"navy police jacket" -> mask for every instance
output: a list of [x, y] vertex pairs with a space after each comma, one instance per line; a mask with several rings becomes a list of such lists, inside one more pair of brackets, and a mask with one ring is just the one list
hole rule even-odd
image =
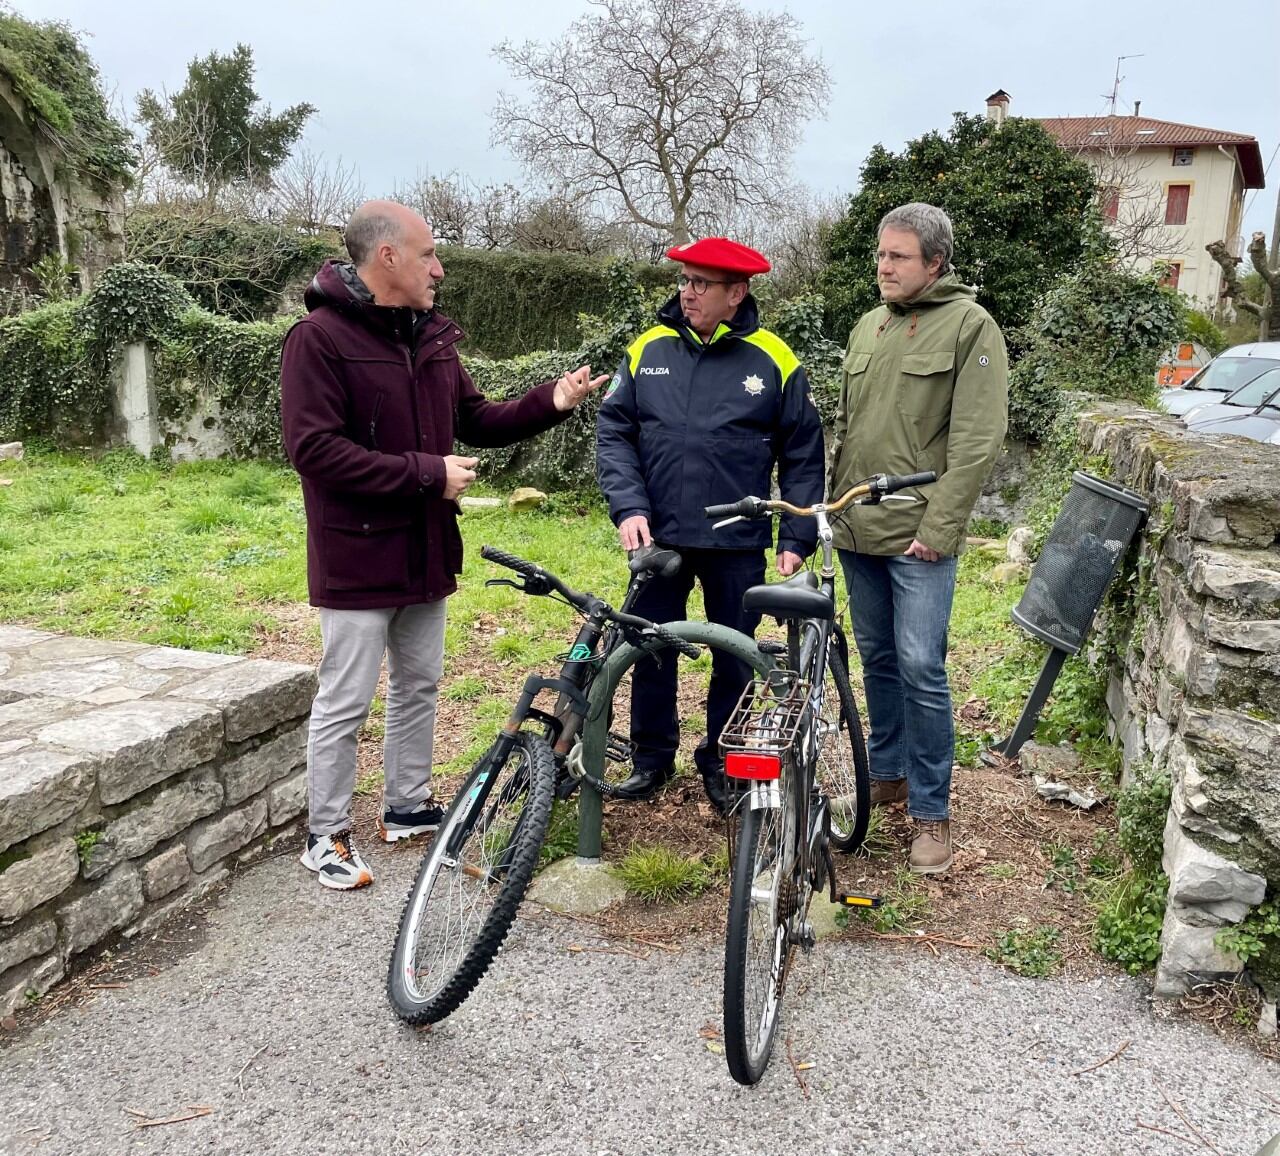
[[[653, 539], [669, 546], [736, 549], [762, 549], [772, 542], [772, 519], [746, 520], [715, 531], [703, 508], [709, 505], [733, 502], [747, 495], [769, 498], [775, 461], [781, 497], [795, 505], [808, 506], [823, 500], [824, 452], [821, 423], [803, 368], [786, 343], [759, 326], [755, 300], [748, 294], [730, 323], [723, 323], [705, 344], [684, 320], [677, 295], [658, 312], [659, 323], [633, 342], [606, 392], [598, 414], [597, 474], [615, 525], [634, 515], [646, 515]], [[778, 549], [808, 556], [817, 541], [813, 519], [783, 516], [778, 535]]]

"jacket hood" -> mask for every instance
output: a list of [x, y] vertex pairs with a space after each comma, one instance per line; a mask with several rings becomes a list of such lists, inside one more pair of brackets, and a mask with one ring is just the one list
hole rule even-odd
[[955, 272], [951, 272], [942, 276], [928, 286], [915, 298], [906, 302], [885, 303], [890, 310], [897, 313], [904, 313], [921, 306], [939, 305], [959, 300], [973, 301], [976, 297], [976, 288], [963, 283]]
[[372, 305], [374, 301], [373, 295], [359, 277], [353, 263], [331, 259], [325, 262], [318, 271], [304, 293], [304, 302], [309, 313], [325, 305], [342, 308], [357, 305]]
[[[744, 337], [756, 331], [759, 327], [758, 307], [753, 296], [749, 292], [730, 321], [724, 324], [727, 332], [718, 334], [719, 336], [732, 335], [738, 337]], [[684, 316], [680, 302], [680, 295], [677, 291], [658, 311], [658, 318], [662, 323], [678, 330], [699, 345], [703, 343]]]

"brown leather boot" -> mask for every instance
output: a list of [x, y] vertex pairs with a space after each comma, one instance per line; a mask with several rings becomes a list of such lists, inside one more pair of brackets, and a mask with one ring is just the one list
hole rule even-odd
[[950, 868], [953, 862], [953, 855], [949, 821], [930, 821], [916, 820], [917, 833], [912, 839], [908, 861], [909, 868], [914, 872], [922, 874], [934, 874], [943, 872]]
[[884, 780], [872, 779], [870, 787], [870, 803], [872, 807], [885, 806], [906, 802], [908, 798], [908, 784], [906, 778], [894, 780]]

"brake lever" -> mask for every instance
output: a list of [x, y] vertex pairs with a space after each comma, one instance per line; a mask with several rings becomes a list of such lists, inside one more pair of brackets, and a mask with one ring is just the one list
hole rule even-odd
[[501, 578], [489, 579], [484, 581], [485, 587], [504, 585], [523, 591], [525, 587], [521, 584], [509, 579]]
[[716, 530], [739, 521], [746, 521], [745, 517], [741, 515], [738, 515], [713, 523], [712, 529]]

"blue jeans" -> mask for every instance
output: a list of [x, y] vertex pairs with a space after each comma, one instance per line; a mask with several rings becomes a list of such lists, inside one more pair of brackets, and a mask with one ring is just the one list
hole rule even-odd
[[947, 635], [955, 584], [956, 558], [948, 556], [931, 563], [909, 555], [879, 556], [839, 550], [849, 596], [850, 612], [855, 640], [862, 662], [870, 729], [868, 748], [871, 777], [883, 780], [908, 780], [908, 813], [920, 820], [946, 820], [949, 816], [949, 792], [954, 753], [954, 729], [946, 667]]

